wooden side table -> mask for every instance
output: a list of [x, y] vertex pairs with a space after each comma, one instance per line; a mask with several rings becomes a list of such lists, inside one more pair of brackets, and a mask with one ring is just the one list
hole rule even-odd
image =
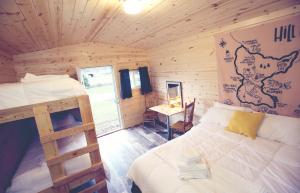
[[167, 127], [168, 135], [168, 140], [171, 140], [172, 138], [172, 129], [170, 127], [170, 116], [177, 114], [184, 111], [184, 109], [180, 107], [170, 107], [170, 106], [166, 104], [162, 104], [162, 105], [155, 106], [150, 108], [150, 110], [157, 112], [161, 114], [166, 115], [167, 119], [167, 125], [166, 123]]

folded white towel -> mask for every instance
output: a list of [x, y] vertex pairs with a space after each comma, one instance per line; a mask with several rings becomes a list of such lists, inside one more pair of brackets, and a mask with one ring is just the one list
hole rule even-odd
[[193, 179], [206, 179], [210, 177], [210, 171], [208, 167], [207, 161], [204, 158], [204, 157], [198, 154], [192, 153], [194, 154], [187, 154], [187, 152], [185, 152], [183, 157], [181, 157], [177, 164], [178, 172], [178, 176], [179, 178], [184, 180]]

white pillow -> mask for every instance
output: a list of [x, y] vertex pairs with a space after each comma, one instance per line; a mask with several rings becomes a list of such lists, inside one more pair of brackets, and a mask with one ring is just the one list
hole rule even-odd
[[226, 109], [235, 111], [239, 111], [252, 112], [253, 110], [247, 107], [235, 106], [225, 104], [218, 102], [215, 101], [214, 103], [214, 107]]
[[27, 83], [40, 81], [51, 80], [55, 80], [60, 79], [69, 78], [69, 75], [66, 74], [62, 75], [40, 75], [38, 76], [30, 73], [26, 73], [24, 77], [25, 78], [21, 78], [21, 82], [23, 83]]
[[218, 124], [224, 127], [225, 127], [228, 125], [229, 121], [231, 118], [234, 111], [234, 110], [227, 109], [215, 107], [212, 107], [208, 109], [208, 110], [203, 116], [200, 120], [200, 122], [205, 123], [211, 123]]
[[26, 73], [23, 79], [27, 79], [27, 80], [36, 78], [37, 76], [33, 74], [29, 73]]
[[296, 118], [284, 116], [275, 115], [269, 114], [265, 114], [265, 117], [257, 133], [257, 136], [272, 140], [281, 142], [286, 144], [300, 147], [300, 118]]

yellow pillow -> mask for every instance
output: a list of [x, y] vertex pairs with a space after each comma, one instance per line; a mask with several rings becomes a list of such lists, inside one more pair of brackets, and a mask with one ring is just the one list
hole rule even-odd
[[225, 129], [225, 130], [237, 133], [242, 134], [246, 136], [250, 137], [255, 140], [257, 131], [264, 117], [264, 113], [257, 112], [251, 113], [253, 112], [235, 111], [229, 122], [228, 126]]

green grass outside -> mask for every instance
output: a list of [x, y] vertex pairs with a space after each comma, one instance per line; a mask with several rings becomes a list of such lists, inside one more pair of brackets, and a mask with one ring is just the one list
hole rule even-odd
[[88, 93], [92, 95], [94, 94], [98, 94], [113, 93], [114, 91], [114, 89], [113, 85], [103, 85], [105, 86], [100, 86], [92, 88], [87, 89]]
[[100, 86], [88, 89], [87, 90], [88, 93], [90, 97], [91, 104], [95, 125], [100, 124], [105, 122], [112, 121], [118, 119], [118, 111], [117, 106], [115, 103], [113, 94], [114, 92], [114, 87], [111, 85], [106, 85], [104, 86]]

